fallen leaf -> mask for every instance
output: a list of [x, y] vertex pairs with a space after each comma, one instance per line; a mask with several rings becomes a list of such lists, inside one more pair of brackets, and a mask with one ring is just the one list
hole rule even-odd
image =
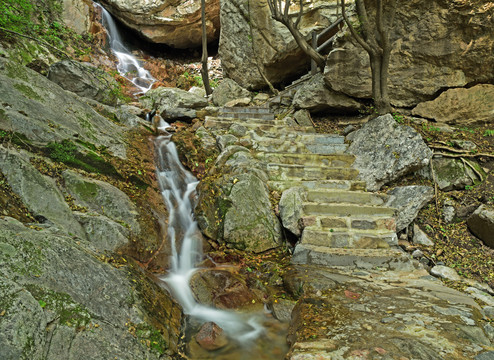
[[360, 294], [352, 292], [348, 290], [345, 290], [344, 293], [347, 298], [351, 299], [356, 300], [360, 298]]

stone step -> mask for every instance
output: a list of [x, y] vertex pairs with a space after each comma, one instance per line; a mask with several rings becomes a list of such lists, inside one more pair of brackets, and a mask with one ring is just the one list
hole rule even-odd
[[413, 266], [408, 255], [401, 250], [392, 248], [388, 249], [354, 249], [332, 248], [321, 246], [298, 244], [292, 256], [291, 262], [295, 264], [307, 264], [322, 265], [330, 267], [339, 267], [362, 268], [366, 269], [379, 267], [391, 270], [413, 270]]
[[398, 240], [395, 232], [386, 229], [382, 230], [338, 229], [321, 228], [311, 226], [304, 228], [301, 240], [301, 244], [308, 244], [318, 246], [323, 246], [331, 248], [349, 248], [382, 249], [386, 249], [392, 246], [398, 246]]
[[314, 203], [346, 203], [366, 205], [371, 205], [376, 206], [384, 204], [388, 198], [388, 195], [369, 192], [355, 191], [327, 190], [316, 189], [318, 190], [309, 190], [307, 194], [307, 201]]
[[260, 152], [254, 155], [259, 160], [264, 162], [290, 164], [307, 165], [311, 165], [315, 166], [319, 165], [339, 167], [348, 167], [352, 165], [355, 160], [355, 156], [347, 154], [324, 154], [302, 153], [292, 153], [270, 152]]
[[271, 120], [275, 120], [275, 115], [271, 113], [258, 113], [236, 112], [226, 112], [224, 111], [219, 113], [221, 118], [240, 119], [252, 120], [254, 119], [270, 121]]
[[301, 223], [305, 229], [306, 228], [323, 229], [329, 231], [346, 231], [350, 229], [361, 230], [369, 230], [383, 232], [396, 232], [396, 220], [394, 217], [386, 216], [345, 216], [323, 215], [306, 215], [301, 218]]
[[274, 120], [270, 121], [250, 119], [244, 120], [232, 121], [233, 119], [220, 118], [216, 117], [206, 117], [204, 124], [204, 127], [211, 129], [217, 129], [226, 130], [230, 128], [232, 124], [238, 124], [250, 129], [268, 132], [280, 133], [295, 132], [315, 132], [314, 128], [310, 126], [291, 126], [289, 127], [285, 124], [277, 123], [281, 120]]
[[319, 145], [325, 145], [344, 144], [344, 137], [337, 135], [331, 135], [312, 133], [295, 132], [291, 131], [287, 131], [280, 133], [275, 134], [273, 133], [268, 133], [260, 135], [256, 132], [250, 132], [249, 134], [250, 138], [258, 143], [269, 143], [275, 141], [291, 141], [302, 142], [305, 144], [316, 146]]
[[274, 163], [265, 164], [265, 170], [268, 175], [270, 181], [291, 180], [354, 180], [358, 174], [358, 170], [352, 168], [344, 167], [311, 166], [287, 164]]
[[219, 114], [226, 113], [240, 113], [259, 114], [270, 114], [271, 110], [267, 107], [254, 107], [248, 106], [250, 107], [224, 107], [219, 110]]
[[253, 146], [254, 149], [260, 152], [271, 152], [294, 153], [301, 153], [325, 155], [340, 154], [344, 154], [349, 145], [345, 144], [315, 145], [308, 145], [302, 142], [296, 141], [289, 141], [272, 139], [271, 141], [265, 140], [260, 142], [256, 142]]
[[324, 204], [309, 202], [303, 202], [303, 212], [305, 216], [317, 215], [332, 216], [348, 216], [352, 217], [371, 216], [377, 216], [392, 217], [395, 215], [396, 209], [387, 207], [379, 206], [360, 205], [344, 203]]
[[269, 181], [268, 184], [269, 188], [281, 192], [292, 187], [303, 187], [307, 189], [329, 189], [352, 190], [365, 190], [366, 186], [365, 182], [361, 181], [341, 180], [325, 180], [315, 181], [307, 180], [303, 181], [297, 180], [287, 180], [283, 181]]

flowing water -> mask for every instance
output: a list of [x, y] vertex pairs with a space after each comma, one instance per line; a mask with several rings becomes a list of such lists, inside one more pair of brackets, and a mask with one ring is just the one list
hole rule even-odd
[[109, 39], [110, 48], [118, 60], [117, 69], [120, 74], [132, 82], [141, 91], [138, 93], [145, 93], [150, 90], [153, 84], [156, 80], [142, 65], [132, 54], [130, 50], [125, 46], [117, 26], [110, 13], [103, 7], [95, 2], [96, 7], [101, 9], [102, 13], [102, 19], [103, 25], [107, 31]]

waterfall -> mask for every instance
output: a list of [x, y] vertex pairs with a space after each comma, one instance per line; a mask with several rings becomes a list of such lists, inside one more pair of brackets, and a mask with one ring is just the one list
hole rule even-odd
[[[193, 210], [195, 205], [197, 180], [191, 173], [184, 168], [179, 159], [175, 145], [170, 139], [170, 135], [163, 135], [156, 138], [156, 145], [158, 156], [157, 174], [162, 195], [169, 211], [168, 234], [172, 249], [171, 266], [169, 273], [162, 278], [173, 295], [182, 306], [184, 313], [205, 322], [214, 322], [224, 330], [228, 336], [244, 344], [259, 337], [264, 331], [263, 326], [259, 324], [254, 317], [247, 318], [230, 311], [220, 310], [199, 304], [195, 299], [189, 284], [192, 276], [196, 270], [195, 265], [202, 259], [201, 242], [201, 236], [193, 215]], [[164, 131], [169, 125], [162, 121], [160, 130]]]
[[131, 52], [124, 44], [119, 31], [110, 13], [103, 7], [99, 4], [95, 3], [96, 7], [101, 9], [102, 13], [102, 24], [106, 29], [108, 34], [110, 47], [112, 51], [118, 59], [117, 69], [119, 73], [133, 83], [137, 87], [140, 89], [140, 93], [145, 93], [150, 90], [153, 84], [156, 80], [147, 70], [143, 68], [140, 62], [133, 56]]

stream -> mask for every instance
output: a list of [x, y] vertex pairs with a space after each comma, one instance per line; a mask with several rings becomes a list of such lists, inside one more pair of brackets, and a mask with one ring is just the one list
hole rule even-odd
[[[161, 193], [169, 213], [167, 235], [171, 250], [170, 268], [167, 274], [160, 277], [164, 285], [181, 305], [184, 313], [188, 317], [186, 333], [187, 353], [193, 359], [282, 359], [287, 350], [286, 339], [286, 326], [273, 318], [267, 311], [255, 313], [241, 314], [231, 311], [218, 309], [198, 303], [190, 286], [190, 280], [194, 273], [199, 270], [196, 265], [204, 259], [202, 252], [202, 235], [194, 218], [194, 209], [197, 198], [196, 187], [199, 182], [180, 162], [175, 145], [171, 140], [171, 135], [165, 130], [171, 126], [160, 118], [159, 131], [160, 135], [155, 138], [157, 176]], [[102, 10], [103, 24], [108, 32], [110, 46], [118, 61], [117, 68], [121, 75], [128, 79], [139, 88], [141, 94], [146, 93], [151, 87], [155, 80], [150, 74], [125, 46], [116, 24], [108, 11], [100, 5], [94, 4]], [[213, 351], [202, 349], [192, 337], [202, 325], [209, 322], [213, 322], [220, 327], [229, 340], [226, 346]]]

